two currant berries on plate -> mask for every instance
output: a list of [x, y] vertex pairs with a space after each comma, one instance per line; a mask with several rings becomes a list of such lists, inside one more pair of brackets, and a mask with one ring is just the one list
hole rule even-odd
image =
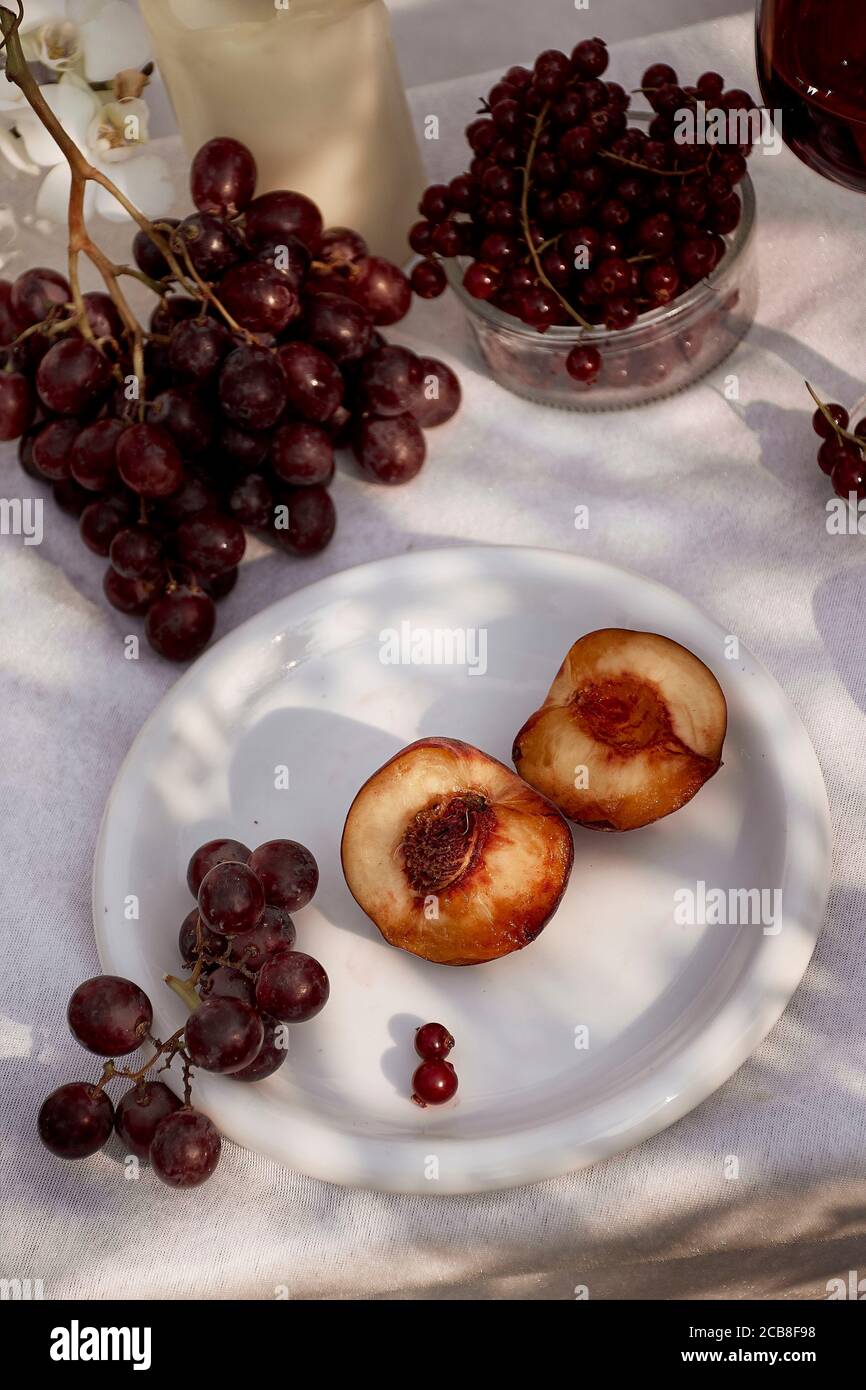
[[[130, 1155], [149, 1160], [158, 1176], [174, 1188], [194, 1187], [212, 1175], [220, 1157], [221, 1137], [211, 1120], [191, 1104], [192, 1071], [196, 1067], [244, 1082], [257, 1082], [279, 1070], [288, 1054], [288, 1025], [306, 1022], [319, 1013], [329, 998], [329, 977], [316, 958], [294, 949], [296, 932], [291, 913], [309, 904], [318, 886], [318, 867], [311, 852], [293, 839], [267, 841], [253, 851], [237, 840], [222, 838], [200, 845], [189, 862], [186, 881], [197, 902], [180, 927], [179, 952], [191, 975], [188, 979], [165, 978], [191, 1011], [186, 1023], [164, 1042], [152, 1036], [153, 1008], [147, 995], [134, 982], [115, 976], [97, 976], [78, 986], [70, 1000], [67, 1022], [81, 1046], [107, 1059], [98, 1083], [73, 1082], [56, 1089], [42, 1104], [38, 1122], [40, 1137], [53, 1154], [70, 1159], [87, 1157], [103, 1147], [115, 1129]], [[184, 1100], [150, 1073], [167, 1069], [177, 1056], [182, 1064]], [[117, 1066], [114, 1060], [149, 1044], [154, 1050], [143, 1066], [135, 1070]], [[106, 1091], [106, 1084], [121, 1077], [132, 1083], [115, 1109]]]

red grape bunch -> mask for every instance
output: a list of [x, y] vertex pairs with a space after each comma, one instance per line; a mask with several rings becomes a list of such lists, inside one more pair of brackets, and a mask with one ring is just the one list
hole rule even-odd
[[857, 502], [866, 500], [866, 416], [850, 428], [849, 412], [838, 403], [822, 403], [812, 389], [808, 387], [818, 406], [812, 417], [813, 429], [822, 441], [817, 452], [818, 467], [830, 477], [835, 495], [846, 501], [850, 501], [852, 494]]
[[[441, 259], [460, 258], [466, 292], [543, 333], [552, 326], [627, 329], [644, 313], [670, 302], [715, 270], [740, 219], [742, 206], [735, 187], [744, 175], [751, 143], [700, 143], [701, 122], [677, 129], [677, 114], [704, 104], [725, 113], [751, 111], [756, 105], [747, 91], [727, 89], [719, 73], [705, 72], [694, 85], [681, 86], [675, 69], [664, 63], [653, 64], [643, 75], [640, 89], [654, 112], [648, 125], [629, 125], [630, 96], [618, 83], [601, 80], [609, 64], [606, 44], [595, 37], [578, 43], [570, 57], [556, 49], [540, 53], [532, 68], [513, 65], [491, 89], [465, 134], [473, 156], [468, 168], [447, 183], [430, 185], [419, 203], [421, 218], [409, 231], [410, 246], [423, 258], [413, 268], [410, 282], [418, 295], [433, 299], [447, 286]], [[576, 344], [563, 364], [574, 381], [590, 386], [602, 372], [602, 358], [595, 346]]]
[[76, 313], [70, 283], [55, 270], [38, 267], [0, 284], [0, 440], [20, 439], [19, 459], [27, 475], [49, 481], [60, 508], [77, 517], [84, 545], [108, 562], [102, 584], [107, 600], [122, 612], [144, 617], [148, 642], [165, 658], [185, 661], [202, 651], [215, 629], [215, 602], [231, 592], [245, 548], [245, 528], [261, 533], [293, 556], [308, 556], [326, 547], [335, 532], [336, 514], [330, 491], [337, 447], [351, 445], [364, 478], [390, 485], [405, 482], [420, 470], [426, 454], [424, 430], [449, 420], [460, 404], [459, 382], [447, 365], [386, 342], [379, 329], [402, 320], [411, 305], [411, 286], [400, 268], [371, 253], [360, 234], [346, 228], [325, 228], [317, 205], [301, 193], [281, 190], [256, 194], [256, 165], [245, 145], [219, 137], [200, 148], [191, 165], [190, 187], [196, 213], [137, 231], [132, 248], [138, 274], [159, 296], [144, 337], [143, 378], [139, 383], [133, 344], [111, 292], [83, 295], [83, 316]]
[[[198, 903], [180, 927], [180, 956], [193, 973], [188, 981], [165, 977], [191, 1010], [187, 1023], [164, 1043], [151, 1036], [153, 1012], [150, 1000], [136, 984], [116, 976], [98, 976], [77, 987], [68, 1007], [69, 1028], [82, 1047], [107, 1059], [100, 1081], [66, 1083], [50, 1094], [40, 1109], [38, 1127], [44, 1145], [61, 1158], [86, 1158], [101, 1149], [115, 1129], [129, 1153], [150, 1161], [157, 1175], [171, 1187], [194, 1187], [212, 1175], [220, 1157], [221, 1137], [211, 1120], [191, 1104], [191, 1086], [194, 1067], [253, 1083], [273, 1074], [286, 1061], [288, 1024], [305, 1022], [320, 1012], [329, 998], [329, 978], [318, 960], [294, 948], [295, 928], [290, 913], [307, 905], [316, 891], [319, 870], [311, 852], [293, 840], [272, 840], [252, 851], [234, 839], [216, 839], [198, 847], [188, 865], [187, 882]], [[183, 1063], [184, 1101], [150, 1072], [169, 1066], [177, 1055]], [[115, 1060], [150, 1043], [154, 1054], [137, 1071], [117, 1066]], [[118, 1077], [133, 1082], [115, 1109], [105, 1087]]]

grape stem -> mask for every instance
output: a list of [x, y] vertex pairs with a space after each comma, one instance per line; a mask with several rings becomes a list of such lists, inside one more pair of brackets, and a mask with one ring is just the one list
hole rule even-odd
[[[28, 103], [59, 147], [69, 166], [71, 178], [68, 211], [68, 276], [78, 327], [83, 337], [92, 343], [96, 341], [87, 314], [80, 285], [79, 259], [82, 252], [98, 270], [117, 309], [132, 346], [133, 371], [140, 384], [139, 415], [144, 419], [144, 333], [118, 283], [119, 275], [132, 273], [128, 267], [116, 267], [89, 235], [84, 214], [84, 198], [88, 181], [94, 182], [108, 192], [158, 248], [180, 286], [194, 297], [212, 302], [234, 328], [233, 322], [209, 287], [194, 271], [192, 280], [182, 270], [168, 240], [103, 172], [91, 164], [65, 130], [45, 99], [23, 53], [19, 32], [24, 13], [23, 0], [17, 0], [17, 15], [4, 5], [0, 7], [0, 27], [4, 37], [0, 48], [6, 51], [5, 73], [8, 80], [18, 86]], [[145, 277], [144, 282], [156, 289], [156, 284]], [[165, 294], [161, 286], [157, 292]]]
[[172, 975], [164, 975], [164, 981], [178, 996], [187, 1006], [190, 1011], [196, 1010], [201, 1002], [195, 990], [192, 980], [184, 981]]
[[188, 247], [181, 237], [179, 241], [189, 274], [197, 286], [201, 299], [211, 302], [225, 320], [231, 330], [243, 338], [251, 345], [255, 345], [257, 341], [252, 333], [241, 327], [213, 292], [211, 288], [199, 274], [193, 265]]
[[220, 956], [206, 950], [204, 943], [204, 924], [199, 913], [196, 924], [195, 958], [196, 962], [188, 983], [192, 986], [196, 985], [200, 977], [205, 964], [225, 966], [233, 968], [250, 980], [255, 981], [256, 975], [243, 963], [247, 955], [238, 960], [233, 960], [228, 951]]
[[546, 102], [537, 115], [523, 173], [523, 183], [521, 201], [521, 223], [524, 237], [538, 277], [541, 281], [555, 296], [571, 317], [585, 330], [592, 327], [556, 288], [543, 271], [538, 251], [534, 244], [529, 222], [529, 196], [531, 188], [531, 171], [537, 146], [549, 108], [550, 103]]
[[148, 1035], [149, 1040], [157, 1050], [142, 1067], [135, 1071], [116, 1067], [113, 1058], [106, 1061], [103, 1068], [103, 1073], [96, 1085], [101, 1090], [110, 1080], [120, 1077], [136, 1082], [143, 1080], [146, 1075], [155, 1065], [161, 1057], [168, 1054], [169, 1062], [175, 1053], [182, 1050], [183, 1026], [163, 1043]]

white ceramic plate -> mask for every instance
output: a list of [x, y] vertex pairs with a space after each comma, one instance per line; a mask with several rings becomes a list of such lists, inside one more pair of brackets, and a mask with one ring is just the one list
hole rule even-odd
[[[806, 967], [823, 917], [829, 878], [830, 838], [826, 796], [814, 752], [794, 710], [773, 679], [747, 652], [728, 658], [725, 633], [690, 603], [664, 587], [610, 566], [546, 550], [475, 547], [408, 554], [336, 574], [274, 604], [214, 646], [178, 681], [141, 731], [118, 775], [99, 836], [94, 877], [94, 925], [104, 969], [138, 980], [152, 1000], [164, 1036], [182, 1023], [182, 1006], [161, 979], [178, 968], [176, 933], [192, 903], [184, 883], [187, 859], [198, 843], [226, 833], [253, 845], [278, 835], [301, 839], [317, 856], [322, 880], [314, 903], [296, 915], [299, 947], [321, 959], [331, 977], [330, 1003], [316, 1019], [293, 1030], [290, 1057], [279, 1073], [256, 1086], [200, 1075], [194, 1094], [226, 1136], [307, 1173], [341, 1183], [417, 1193], [476, 1191], [550, 1177], [627, 1148], [683, 1116], [732, 1074], [775, 1023]], [[424, 734], [469, 740], [508, 764], [513, 736], [541, 699], [572, 640], [605, 625], [653, 630], [686, 644], [716, 672], [728, 699], [729, 725], [722, 769], [686, 808], [651, 827], [618, 836], [576, 829], [574, 875], [559, 911], [533, 946], [496, 962], [462, 969], [436, 966], [388, 946], [351, 898], [342, 878], [338, 849], [346, 810], [361, 783], [402, 745]], [[782, 924], [684, 925], [675, 920], [675, 893], [703, 882], [710, 889], [781, 889]], [[430, 1018], [444, 1022], [455, 1035], [459, 1096], [441, 1111], [409, 1103], [414, 1027]], [[487, 672], [452, 664], [383, 664], [383, 632], [483, 629]], [[139, 919], [126, 920], [128, 895], [139, 898]], [[279, 766], [289, 769], [289, 789], [275, 787]]]

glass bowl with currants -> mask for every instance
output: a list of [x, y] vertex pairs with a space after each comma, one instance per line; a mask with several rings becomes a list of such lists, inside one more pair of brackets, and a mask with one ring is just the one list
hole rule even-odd
[[570, 57], [553, 49], [541, 54], [532, 68], [512, 66], [492, 88], [465, 133], [473, 156], [466, 172], [426, 190], [408, 240], [422, 259], [414, 268], [411, 282], [422, 297], [432, 298], [449, 283], [463, 304], [475, 341], [494, 379], [513, 392], [543, 404], [578, 410], [601, 410], [637, 405], [683, 389], [721, 362], [749, 329], [757, 301], [754, 189], [746, 171], [753, 100], [747, 92], [727, 88], [719, 73], [704, 72], [693, 86], [683, 86], [671, 66], [658, 62], [645, 71], [637, 92], [650, 110], [631, 110], [632, 94], [601, 77], [608, 64], [607, 48], [600, 39], [579, 42]]

